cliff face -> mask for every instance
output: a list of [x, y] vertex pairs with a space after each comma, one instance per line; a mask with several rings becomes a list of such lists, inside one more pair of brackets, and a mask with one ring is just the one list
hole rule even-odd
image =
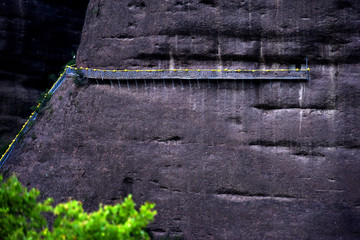
[[58, 73], [63, 65], [71, 58], [71, 52], [75, 51], [80, 41], [81, 30], [83, 25], [86, 7], [88, 2], [87, 0], [75, 1], [65, 1], [41, 0], [37, 1], [13, 0], [2, 0], [0, 6], [0, 90], [0, 138], [8, 139], [14, 137], [14, 133], [18, 130], [30, 113], [30, 108], [36, 101], [42, 91], [51, 86], [51, 82], [48, 78], [49, 74], [54, 73]]
[[82, 200], [87, 209], [95, 209], [99, 202], [114, 203], [131, 192], [137, 202], [150, 201], [157, 203], [158, 216], [150, 229], [155, 236], [179, 236], [190, 239], [358, 239], [360, 226], [360, 157], [360, 128], [358, 122], [360, 114], [359, 56], [359, 17], [360, 3], [356, 1], [166, 1], [103, 1], [90, 1], [78, 56], [78, 64], [85, 67], [108, 68], [248, 68], [276, 68], [302, 64], [306, 55], [310, 63], [310, 81], [184, 80], [91, 81], [87, 87], [76, 88], [70, 78], [54, 96], [48, 108], [2, 170], [19, 174], [21, 180], [29, 186], [39, 188], [45, 197], [53, 196], [61, 201], [71, 197]]
[[78, 65], [86, 67], [121, 68], [136, 68], [207, 67], [223, 68], [242, 67], [247, 63], [251, 65], [272, 64], [287, 64], [301, 62], [307, 55], [313, 64], [318, 63], [324, 64], [333, 63], [357, 63], [359, 59], [358, 29], [359, 25], [359, 2], [347, 0], [327, 0], [313, 1], [309, 0], [289, 1], [276, 0], [270, 1], [255, 0], [250, 1], [185, 0], [157, 1], [135, 0], [118, 1], [114, 0], [94, 0], [90, 2], [78, 55]]

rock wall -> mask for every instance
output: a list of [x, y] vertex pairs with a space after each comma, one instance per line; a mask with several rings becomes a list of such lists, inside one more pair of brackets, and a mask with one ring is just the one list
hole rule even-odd
[[122, 81], [91, 80], [86, 87], [76, 87], [69, 79], [54, 96], [45, 112], [2, 170], [7, 173], [16, 172], [23, 183], [40, 189], [44, 197], [55, 197], [59, 202], [71, 197], [82, 200], [87, 210], [95, 209], [99, 203], [115, 203], [131, 192], [137, 202], [150, 201], [157, 203], [158, 216], [149, 231], [156, 237], [197, 239], [359, 239], [360, 219], [360, 160], [359, 155], [360, 128], [358, 122], [360, 114], [359, 55], [359, 16], [360, 3], [356, 1], [189, 1], [101, 1], [93, 0], [89, 5], [77, 60], [80, 66], [112, 69], [125, 68], [274, 68], [301, 65], [308, 56], [311, 70], [310, 81], [190, 80], [152, 80]]
[[342, 0], [326, 0], [314, 1], [308, 0], [290, 1], [274, 0], [270, 1], [254, 0], [241, 1], [195, 0], [176, 0], [164, 1], [128, 0], [124, 1], [108, 0], [92, 0], [89, 5], [82, 36], [81, 44], [78, 51], [78, 64], [85, 67], [118, 68], [197, 68], [211, 67], [218, 68], [243, 67], [247, 65], [255, 67], [303, 62], [304, 57], [308, 57], [312, 64], [347, 63], [355, 63], [359, 62], [358, 26], [360, 5], [358, 1]]
[[64, 1], [42, 0], [3, 0], [0, 4], [0, 90], [0, 138], [8, 139], [13, 138], [30, 113], [30, 107], [34, 105], [41, 92], [50, 87], [52, 83], [47, 77], [51, 74], [57, 74], [65, 63], [71, 59], [71, 52], [76, 50], [80, 41], [81, 30], [83, 25], [88, 0], [74, 1]]

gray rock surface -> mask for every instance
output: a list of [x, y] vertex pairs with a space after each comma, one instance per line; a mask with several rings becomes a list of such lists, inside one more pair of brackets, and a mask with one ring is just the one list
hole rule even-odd
[[0, 116], [0, 138], [7, 139], [13, 138], [31, 112], [30, 107], [35, 104], [41, 92], [50, 87], [52, 83], [48, 78], [49, 74], [57, 74], [65, 63], [71, 59], [71, 52], [76, 50], [80, 41], [81, 29], [83, 25], [86, 7], [88, 2], [87, 0], [74, 1], [67, 0], [63, 1], [45, 0], [34, 1], [22, 0], [2, 0], [0, 4]]
[[157, 203], [158, 216], [149, 229], [155, 237], [167, 236], [191, 239], [360, 239], [360, 217], [360, 128], [358, 122], [360, 116], [359, 53], [359, 17], [360, 1], [188, 1], [95, 1], [90, 2], [78, 55], [78, 64], [84, 67], [108, 68], [275, 68], [301, 64], [307, 55], [311, 66], [310, 81], [264, 81], [221, 80], [217, 81], [178, 80], [96, 81], [92, 79], [87, 87], [77, 88], [69, 79], [54, 96], [47, 110], [39, 119], [2, 171], [17, 173], [23, 183], [40, 189], [44, 197], [53, 197], [62, 202], [70, 197], [82, 200], [87, 210], [94, 210], [100, 202], [107, 204], [115, 203], [131, 192], [138, 203], [149, 201]]
[[171, 0], [167, 1], [133, 0], [118, 1], [114, 0], [92, 0], [89, 4], [80, 46], [78, 52], [78, 65], [86, 67], [116, 68], [174, 68], [200, 67], [225, 68], [273, 66], [302, 62], [306, 56], [314, 63], [326, 64], [333, 63], [359, 63], [359, 20], [360, 2], [355, 0], [326, 0], [314, 1], [310, 0], [288, 1], [277, 0], [269, 1], [259, 0], [235, 1], [227, 0], [223, 1], [211, 0]]

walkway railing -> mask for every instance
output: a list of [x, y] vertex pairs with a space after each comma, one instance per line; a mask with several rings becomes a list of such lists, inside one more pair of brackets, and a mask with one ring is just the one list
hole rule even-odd
[[124, 79], [128, 80], [135, 79], [228, 79], [251, 80], [263, 79], [274, 80], [309, 80], [309, 73], [310, 69], [306, 67], [305, 69], [269, 69], [265, 70], [261, 69], [254, 70], [244, 69], [225, 69], [221, 70], [217, 69], [166, 69], [144, 70], [106, 70], [98, 69], [69, 67], [73, 70], [79, 70], [88, 78], [100, 79], [119, 80]]
[[127, 79], [125, 80], [138, 79], [225, 79], [254, 80], [258, 79], [279, 80], [309, 80], [309, 76], [310, 68], [308, 68], [306, 61], [306, 69], [270, 69], [266, 70], [232, 69], [225, 69], [221, 70], [217, 69], [167, 69], [145, 70], [106, 70], [67, 66], [50, 90], [46, 93], [42, 101], [38, 104], [36, 109], [30, 116], [0, 159], [0, 169], [9, 157], [15, 146], [21, 137], [27, 132], [38, 115], [38, 111], [46, 104], [45, 98], [50, 94], [53, 94], [60, 86], [68, 74], [77, 74], [79, 70], [84, 76], [88, 78], [116, 80]]
[[54, 93], [59, 87], [62, 83], [66, 77], [68, 73], [72, 71], [70, 67], [66, 67], [62, 74], [59, 77], [48, 92], [44, 95], [43, 99], [37, 106], [35, 110], [30, 116], [16, 136], [0, 159], [0, 168], [1, 168], [8, 158], [12, 152], [14, 148], [18, 142], [32, 125], [38, 115], [38, 111], [42, 108], [45, 103], [46, 105], [46, 100], [45, 100], [48, 96], [49, 95]]

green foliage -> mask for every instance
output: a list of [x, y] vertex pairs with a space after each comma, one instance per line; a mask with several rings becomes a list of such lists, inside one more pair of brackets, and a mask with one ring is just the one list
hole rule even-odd
[[54, 212], [57, 217], [54, 223], [53, 232], [43, 232], [44, 236], [51, 237], [47, 239], [59, 239], [63, 238], [68, 239], [133, 239], [148, 239], [147, 233], [143, 230], [154, 217], [156, 212], [151, 210], [154, 208], [154, 204], [146, 203], [142, 206], [138, 212], [135, 208], [135, 205], [130, 194], [121, 205], [109, 206], [100, 206], [99, 211], [88, 214], [84, 212], [81, 202], [77, 201], [71, 201], [67, 203], [56, 206]]
[[[118, 204], [114, 206], [100, 206], [98, 211], [91, 213], [84, 212], [81, 201], [71, 201], [57, 205], [54, 209], [51, 205], [52, 201], [51, 197], [42, 203], [36, 202], [40, 191], [32, 189], [28, 192], [26, 188], [22, 186], [14, 175], [5, 182], [1, 184], [0, 193], [0, 235], [2, 239], [47, 239], [51, 240], [62, 239], [75, 239], [79, 240], [96, 239], [150, 239], [144, 229], [153, 219], [157, 212], [153, 209], [156, 204], [146, 203], [137, 211], [131, 195], [126, 198], [122, 204]], [[46, 212], [53, 213], [56, 217], [52, 229], [50, 230], [42, 214]]]
[[[19, 134], [18, 138], [20, 142], [22, 142], [25, 136], [25, 133], [27, 132], [21, 131], [23, 132], [19, 132]], [[28, 130], [32, 128], [35, 123], [35, 122], [33, 119], [29, 121], [27, 125], [27, 128]]]
[[36, 140], [37, 138], [36, 134], [34, 132], [31, 137], [33, 140]]
[[67, 65], [68, 66], [75, 66], [76, 64], [75, 52], [73, 50], [70, 55], [71, 56], [71, 60], [69, 60], [63, 67], [62, 65], [61, 71], [56, 74], [53, 73], [48, 76], [48, 79], [52, 81], [52, 82], [56, 82], [60, 76], [63, 72]]
[[[24, 188], [14, 175], [5, 182], [2, 182], [0, 186], [0, 235], [2, 239], [28, 239], [35, 238], [39, 232], [47, 227], [46, 221], [42, 214], [44, 212], [51, 212], [53, 209], [51, 205], [53, 199], [48, 199], [42, 203], [36, 202], [39, 195], [39, 191], [35, 189], [28, 191], [25, 187]], [[2, 176], [0, 176], [0, 181], [2, 181]]]
[[51, 99], [52, 95], [52, 93], [48, 93], [49, 89], [46, 89], [45, 92], [42, 93], [38, 101], [36, 102], [39, 103], [43, 103], [45, 106], [47, 102]]
[[67, 66], [72, 66], [76, 64], [76, 61], [75, 56], [73, 53], [73, 58], [65, 64], [64, 68]]
[[50, 74], [48, 77], [48, 79], [52, 81], [52, 82], [56, 82], [58, 78], [59, 77], [55, 74]]
[[79, 86], [83, 86], [86, 85], [86, 79], [82, 71], [78, 69], [77, 71], [76, 69], [76, 74], [73, 79], [74, 84], [79, 87]]
[[35, 111], [40, 114], [43, 110], [46, 105], [50, 100], [53, 94], [52, 93], [48, 93], [49, 89], [46, 89], [44, 92], [43, 91], [37, 101], [36, 106], [32, 106], [30, 109], [33, 111]]
[[30, 109], [32, 112], [37, 111], [37, 106], [31, 106]]
[[70, 60], [65, 64], [63, 68], [65, 68], [67, 66], [75, 66], [76, 64], [76, 51], [78, 50], [75, 50], [70, 53], [71, 59], [72, 60]]
[[29, 121], [27, 127], [28, 125], [28, 129], [31, 129], [35, 123], [35, 121], [33, 119]]
[[100, 13], [100, 7], [98, 6], [99, 7], [95, 7], [90, 11], [97, 17], [98, 17]]

